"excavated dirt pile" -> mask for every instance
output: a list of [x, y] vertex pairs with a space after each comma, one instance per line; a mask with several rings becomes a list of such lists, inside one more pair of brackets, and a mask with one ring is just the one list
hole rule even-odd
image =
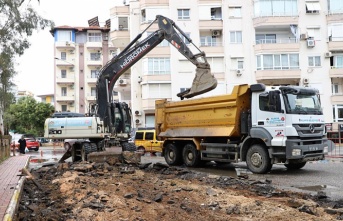
[[243, 177], [236, 178], [210, 175], [190, 171], [186, 168], [176, 167], [169, 167], [163, 164], [132, 165], [117, 163], [112, 166], [110, 162], [102, 163], [93, 163], [83, 162], [78, 164], [66, 163], [36, 169], [31, 171], [33, 178], [26, 181], [20, 202], [17, 220], [118, 220], [124, 221], [143, 220], [177, 220], [188, 221], [195, 220], [199, 221], [228, 220], [261, 220], [265, 221], [286, 220], [312, 220], [316, 221], [325, 220], [343, 220], [342, 202], [332, 202], [325, 195], [321, 194], [314, 196], [275, 189], [269, 180], [258, 181]]

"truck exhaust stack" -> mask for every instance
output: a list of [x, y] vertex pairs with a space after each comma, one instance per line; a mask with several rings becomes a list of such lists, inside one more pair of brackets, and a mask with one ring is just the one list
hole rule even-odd
[[217, 84], [217, 81], [210, 71], [211, 70], [210, 68], [206, 68], [198, 67], [196, 70], [195, 78], [193, 80], [192, 87], [182, 92], [177, 94], [177, 96], [181, 98], [182, 101], [185, 98], [190, 98], [200, 94], [202, 94], [212, 90], [216, 88]]

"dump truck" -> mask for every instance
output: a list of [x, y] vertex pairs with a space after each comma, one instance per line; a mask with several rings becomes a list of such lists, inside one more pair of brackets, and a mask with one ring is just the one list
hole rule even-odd
[[155, 104], [155, 127], [160, 140], [164, 141], [162, 153], [168, 165], [179, 165], [183, 164], [190, 167], [198, 166], [211, 160], [217, 163], [232, 163], [245, 161], [249, 169], [254, 173], [266, 173], [271, 170], [273, 164], [282, 163], [289, 169], [300, 169], [309, 161], [323, 160], [328, 147], [323, 113], [320, 102], [320, 97], [317, 89], [313, 88], [297, 86], [266, 86], [262, 84], [242, 85], [234, 86], [231, 94], [187, 100], [177, 101], [157, 100]]

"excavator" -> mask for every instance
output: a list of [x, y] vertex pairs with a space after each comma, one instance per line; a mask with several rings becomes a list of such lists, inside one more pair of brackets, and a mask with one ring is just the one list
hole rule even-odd
[[[172, 45], [191, 62], [196, 66], [196, 73], [190, 88], [176, 95], [181, 99], [190, 98], [202, 94], [214, 89], [217, 85], [217, 81], [211, 73], [210, 65], [207, 61], [205, 53], [199, 49], [185, 33], [177, 26], [173, 20], [161, 15], [157, 15], [155, 20], [151, 22], [145, 30], [139, 34], [116, 56], [107, 62], [99, 72], [96, 88], [97, 94], [96, 103], [90, 106], [88, 116], [86, 117], [64, 118], [50, 118], [46, 119], [44, 137], [51, 139], [79, 139], [66, 152], [59, 161], [72, 157], [73, 162], [81, 160], [86, 162], [88, 153], [106, 150], [105, 147], [114, 144], [120, 144], [123, 151], [135, 151], [136, 147], [131, 143], [128, 142], [132, 126], [132, 120], [131, 111], [127, 103], [121, 102], [113, 101], [112, 94], [113, 88], [116, 82], [122, 74], [164, 40], [167, 40]], [[158, 29], [147, 37], [140, 41], [143, 34], [156, 22], [158, 23]], [[200, 52], [193, 54], [180, 36], [181, 35]]]

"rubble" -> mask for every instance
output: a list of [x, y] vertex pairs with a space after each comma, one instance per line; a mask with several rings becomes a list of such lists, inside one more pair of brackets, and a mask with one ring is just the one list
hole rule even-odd
[[21, 220], [262, 220], [266, 221], [283, 220], [342, 220], [343, 203], [331, 201], [321, 193], [315, 196], [275, 189], [270, 180], [251, 180], [247, 177], [240, 177], [236, 178], [224, 176], [217, 176], [191, 171], [186, 168], [178, 167], [170, 167], [164, 164], [141, 164], [129, 157], [131, 164], [127, 164], [128, 161], [115, 161], [111, 160], [103, 162], [60, 163], [54, 166], [44, 167], [30, 171], [35, 181], [40, 184], [41, 188], [34, 184], [33, 179], [28, 179], [25, 184], [16, 219]]

